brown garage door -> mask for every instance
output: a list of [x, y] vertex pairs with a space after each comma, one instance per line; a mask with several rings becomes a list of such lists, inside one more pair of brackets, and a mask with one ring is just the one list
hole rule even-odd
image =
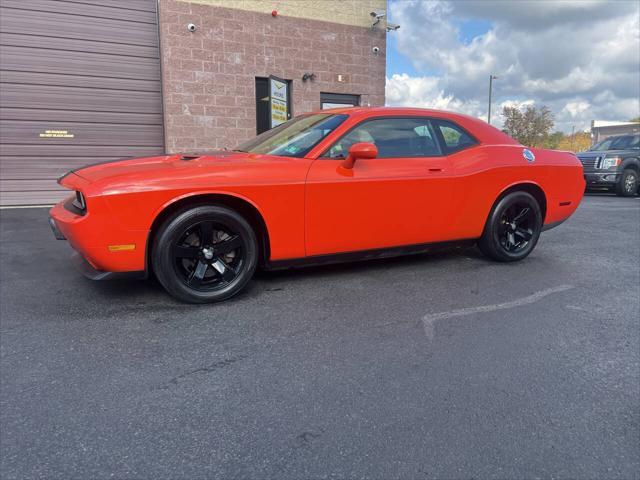
[[0, 205], [50, 204], [66, 196], [54, 180], [66, 171], [86, 164], [126, 157], [158, 154], [164, 151], [162, 106], [156, 0], [0, 0]]

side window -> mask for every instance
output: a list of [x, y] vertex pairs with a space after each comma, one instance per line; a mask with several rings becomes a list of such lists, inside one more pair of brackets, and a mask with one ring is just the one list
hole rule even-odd
[[476, 144], [476, 140], [459, 127], [451, 122], [441, 121], [437, 121], [437, 127], [442, 135], [446, 147], [447, 153], [454, 153], [472, 146]]
[[640, 149], [640, 135], [636, 135], [636, 136], [631, 137], [630, 143], [628, 148], [631, 149]]
[[340, 139], [325, 153], [324, 157], [335, 158], [345, 158], [351, 145], [361, 142], [374, 143], [378, 149], [378, 158], [396, 158], [440, 156], [441, 152], [431, 122], [427, 119], [417, 117], [413, 118], [383, 118], [364, 121]]

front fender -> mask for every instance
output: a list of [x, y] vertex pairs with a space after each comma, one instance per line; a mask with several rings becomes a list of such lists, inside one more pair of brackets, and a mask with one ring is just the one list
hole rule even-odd
[[244, 202], [252, 206], [267, 224], [263, 213], [256, 203], [250, 198], [243, 194], [236, 192], [232, 192], [224, 190], [217, 190], [201, 190], [182, 194], [167, 201], [160, 206], [154, 213], [152, 223], [162, 212], [176, 204], [183, 201], [187, 201], [191, 199], [195, 200], [197, 197], [214, 196], [212, 195], [231, 197]]
[[640, 159], [635, 157], [626, 157], [628, 158], [623, 158], [623, 159], [619, 168], [620, 173], [625, 169], [630, 168], [634, 168], [638, 171], [640, 171]]

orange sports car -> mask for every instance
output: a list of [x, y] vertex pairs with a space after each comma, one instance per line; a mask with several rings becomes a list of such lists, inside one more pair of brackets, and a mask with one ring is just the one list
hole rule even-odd
[[66, 239], [77, 252], [73, 258], [85, 275], [95, 279], [126, 275], [155, 275], [170, 294], [183, 301], [198, 303], [221, 301], [241, 292], [259, 265], [265, 269], [424, 252], [436, 244], [455, 242], [475, 242], [489, 258], [505, 262], [521, 260], [533, 250], [542, 231], [565, 221], [579, 206], [585, 186], [581, 163], [573, 153], [525, 148], [507, 135], [476, 118], [448, 112], [406, 108], [353, 108], [328, 110], [302, 115], [232, 149], [201, 154], [175, 154], [98, 164], [71, 171], [58, 180], [75, 194], [51, 209], [49, 222], [57, 238]]

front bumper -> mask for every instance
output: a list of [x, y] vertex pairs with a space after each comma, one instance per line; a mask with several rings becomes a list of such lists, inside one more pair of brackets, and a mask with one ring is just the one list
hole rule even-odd
[[618, 181], [620, 177], [620, 173], [614, 172], [585, 172], [584, 174], [585, 180], [587, 187], [592, 186], [614, 186]]
[[[76, 250], [71, 257], [71, 262], [76, 269], [86, 277], [92, 280], [130, 279], [142, 279], [147, 277], [146, 271], [137, 271], [117, 272], [103, 271], [96, 268], [84, 258]], [[54, 235], [57, 240], [67, 240], [60, 230], [54, 218], [50, 216], [49, 219], [49, 223]]]
[[[85, 215], [79, 215], [65, 207], [65, 200], [51, 208], [49, 223], [55, 237], [60, 240], [67, 240], [72, 248], [78, 253], [84, 265], [75, 258], [74, 263], [85, 276], [94, 279], [102, 279], [126, 276], [144, 276], [146, 269], [146, 244], [149, 232], [145, 230], [132, 230], [125, 227], [107, 210], [94, 199], [94, 212], [90, 209]], [[126, 249], [117, 248], [124, 245], [133, 247]]]
[[111, 272], [98, 270], [94, 267], [78, 253], [74, 252], [71, 258], [72, 265], [83, 275], [90, 280], [103, 280], [126, 279], [143, 279], [147, 277], [146, 272], [144, 271], [118, 272]]

